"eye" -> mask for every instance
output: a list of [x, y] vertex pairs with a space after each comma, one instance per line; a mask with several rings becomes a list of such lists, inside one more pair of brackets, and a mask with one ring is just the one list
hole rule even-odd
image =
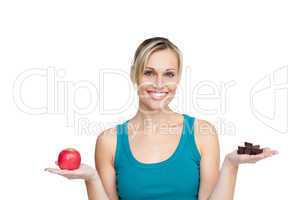
[[144, 71], [144, 75], [149, 76], [153, 74], [153, 72], [149, 70], [145, 70], [147, 71]]
[[176, 75], [172, 72], [169, 72], [165, 74], [167, 75], [167, 76], [171, 78], [175, 76]]

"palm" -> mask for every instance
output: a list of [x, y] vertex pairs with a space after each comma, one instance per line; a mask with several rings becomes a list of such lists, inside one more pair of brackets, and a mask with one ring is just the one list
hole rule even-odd
[[234, 163], [237, 165], [239, 164], [246, 163], [255, 163], [260, 160], [270, 157], [278, 153], [276, 150], [272, 150], [269, 148], [263, 148], [263, 152], [259, 154], [255, 155], [241, 154], [237, 154], [237, 150], [234, 151], [229, 154], [228, 153], [228, 158]]
[[[46, 168], [45, 170], [55, 174], [57, 174], [69, 179], [82, 179], [86, 180], [94, 178], [97, 174], [94, 168], [90, 167], [90, 166], [83, 163], [82, 163], [78, 169], [72, 170], [65, 170], [57, 168]], [[55, 162], [56, 164], [57, 166], [57, 162]]]

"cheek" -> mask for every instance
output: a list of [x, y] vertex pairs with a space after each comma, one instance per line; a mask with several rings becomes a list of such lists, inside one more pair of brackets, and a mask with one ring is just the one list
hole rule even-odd
[[169, 87], [168, 91], [169, 89], [169, 95], [168, 93], [169, 98], [172, 98], [170, 99], [174, 98], [175, 94], [176, 96], [176, 91], [177, 87]]
[[144, 75], [140, 77], [140, 83], [146, 84], [149, 83], [154, 83], [155, 81], [155, 77], [153, 76], [146, 76]]
[[142, 86], [141, 84], [138, 88], [137, 92], [139, 97], [142, 98], [147, 98], [148, 93], [147, 92], [147, 86]]
[[170, 81], [172, 82], [168, 82], [167, 87], [169, 92], [174, 93], [176, 92], [177, 88], [177, 82], [175, 81]]
[[164, 83], [167, 87], [173, 89], [171, 90], [176, 90], [177, 87], [179, 83], [179, 81], [178, 77], [175, 77], [171, 78], [166, 78], [164, 79]]

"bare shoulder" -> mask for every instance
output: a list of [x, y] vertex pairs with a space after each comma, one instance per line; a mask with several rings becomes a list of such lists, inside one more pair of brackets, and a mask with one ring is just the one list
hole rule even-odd
[[97, 137], [97, 143], [104, 143], [104, 144], [113, 142], [115, 140], [116, 136], [116, 127], [111, 127], [113, 128], [109, 128], [101, 132]]
[[215, 127], [212, 123], [208, 121], [203, 119], [199, 119], [195, 118], [194, 124], [194, 128], [195, 140], [198, 148], [201, 152], [203, 155], [203, 153], [215, 151], [219, 152], [219, 142], [216, 128]]
[[217, 134], [215, 126], [210, 122], [206, 120], [202, 119], [197, 119], [196, 117], [194, 123], [195, 131], [197, 131], [198, 136], [199, 134], [204, 135], [210, 135], [212, 136]]
[[99, 158], [101, 158], [97, 160], [105, 160], [110, 162], [113, 163], [114, 158], [114, 154], [116, 147], [117, 140], [116, 136], [117, 136], [116, 132], [116, 127], [111, 127], [113, 128], [109, 128], [103, 131], [97, 136], [95, 153], [96, 159]]

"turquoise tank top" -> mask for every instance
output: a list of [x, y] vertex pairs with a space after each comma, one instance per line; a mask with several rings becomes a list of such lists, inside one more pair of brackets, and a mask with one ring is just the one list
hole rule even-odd
[[186, 114], [182, 114], [184, 121], [179, 143], [176, 149], [169, 158], [160, 162], [152, 163], [143, 163], [135, 159], [135, 158], [131, 151], [129, 143], [127, 131], [128, 129], [128, 120], [117, 125], [117, 143], [114, 164], [116, 175], [116, 183], [118, 195], [120, 200], [197, 200], [200, 183], [200, 163], [201, 155], [197, 148], [194, 138], [194, 127], [193, 125], [195, 118]]

